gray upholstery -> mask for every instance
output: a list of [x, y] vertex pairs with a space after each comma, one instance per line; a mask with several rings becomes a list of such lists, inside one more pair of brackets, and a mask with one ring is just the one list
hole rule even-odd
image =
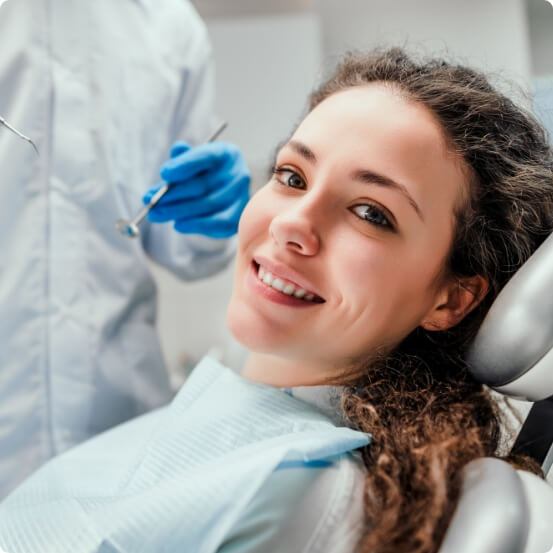
[[[553, 348], [553, 235], [551, 235], [519, 270], [499, 294], [485, 319], [468, 355], [471, 371], [478, 380], [493, 387], [500, 387], [515, 380], [526, 373]], [[553, 395], [553, 387], [541, 396]]]

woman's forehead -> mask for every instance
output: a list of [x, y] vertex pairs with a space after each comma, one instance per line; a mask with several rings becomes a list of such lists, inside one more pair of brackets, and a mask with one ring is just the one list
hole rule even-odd
[[[362, 130], [369, 136], [379, 135], [383, 138], [393, 133], [394, 137], [416, 138], [416, 141], [427, 140], [445, 148], [444, 132], [439, 123], [430, 110], [423, 105], [397, 93], [394, 88], [381, 83], [371, 83], [371, 84], [345, 89], [331, 95], [315, 107], [298, 126], [294, 135], [312, 132], [316, 132], [321, 139], [328, 133], [330, 139], [333, 132], [343, 132], [344, 137], [360, 138]], [[327, 133], [321, 133], [323, 126]]]
[[[350, 88], [332, 95], [325, 99], [308, 114], [298, 127], [291, 138], [292, 142], [304, 144], [317, 160], [334, 159], [340, 162], [359, 165], [361, 170], [366, 163], [378, 165], [380, 169], [387, 169], [395, 173], [409, 173], [425, 165], [428, 170], [443, 171], [446, 166], [454, 162], [458, 163], [458, 155], [450, 151], [442, 129], [433, 114], [424, 106], [404, 98], [380, 83]], [[290, 144], [284, 148], [287, 153], [290, 149]]]

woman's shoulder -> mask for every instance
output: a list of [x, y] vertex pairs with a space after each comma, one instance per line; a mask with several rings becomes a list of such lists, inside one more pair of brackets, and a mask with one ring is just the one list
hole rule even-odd
[[353, 553], [363, 525], [363, 494], [364, 470], [360, 461], [353, 454], [344, 454], [324, 464], [282, 467], [275, 471], [252, 500], [220, 548], [218, 553], [269, 553], [286, 551], [292, 553]]

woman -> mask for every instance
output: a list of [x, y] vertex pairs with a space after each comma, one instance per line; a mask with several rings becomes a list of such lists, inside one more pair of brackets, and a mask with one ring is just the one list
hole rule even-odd
[[[82, 526], [72, 551], [128, 551], [132, 530], [160, 537], [142, 543], [140, 551], [181, 549], [199, 551], [290, 551], [285, 541], [296, 532], [295, 548], [302, 551], [437, 552], [456, 504], [460, 470], [469, 460], [498, 453], [499, 420], [488, 393], [469, 374], [462, 355], [498, 291], [552, 230], [553, 198], [553, 157], [542, 129], [531, 116], [494, 90], [479, 73], [438, 60], [418, 64], [398, 48], [345, 59], [333, 76], [312, 94], [310, 112], [277, 155], [271, 181], [251, 199], [240, 222], [235, 284], [227, 316], [230, 329], [251, 351], [241, 377], [219, 376], [219, 368], [199, 366], [183, 388], [170, 418], [160, 411], [98, 438], [53, 462], [10, 497], [0, 512], [0, 544], [11, 553], [31, 550], [34, 543], [22, 528], [37, 516], [48, 545], [56, 541], [47, 530], [49, 515], [62, 509], [59, 520], [77, 510]], [[182, 481], [166, 477], [177, 472], [185, 483], [169, 504], [181, 515], [180, 523], [167, 523], [166, 497]], [[125, 471], [114, 476], [101, 468], [115, 465], [117, 447], [128, 455]], [[322, 408], [331, 414], [324, 420], [304, 406], [324, 396]], [[156, 520], [135, 507], [139, 498], [163, 514]], [[113, 519], [133, 512], [126, 527], [106, 532]], [[94, 531], [98, 548], [79, 547], [83, 534]], [[332, 411], [338, 385], [343, 387], [341, 412]], [[303, 402], [280, 392], [280, 387], [301, 398], [311, 390], [316, 397]], [[213, 466], [209, 477], [193, 471], [194, 466]], [[90, 516], [98, 502], [111, 514]], [[191, 508], [183, 497], [202, 489]], [[205, 458], [194, 465], [196, 439]], [[340, 416], [348, 427], [371, 435], [340, 430]], [[309, 428], [300, 441], [290, 429]], [[32, 501], [46, 505], [29, 515]], [[249, 455], [239, 455], [246, 435]], [[208, 518], [200, 537], [191, 535]], [[230, 457], [218, 456], [223, 444]], [[160, 459], [164, 459], [165, 475], [160, 476]], [[202, 425], [202, 436], [189, 437]], [[324, 426], [332, 418], [338, 426]], [[187, 526], [198, 512], [205, 513]]]

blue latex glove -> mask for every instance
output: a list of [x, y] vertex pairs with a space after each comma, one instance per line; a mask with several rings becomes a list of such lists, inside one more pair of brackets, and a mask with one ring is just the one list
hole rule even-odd
[[[162, 165], [160, 172], [162, 179], [171, 184], [171, 188], [148, 213], [148, 219], [152, 222], [159, 223], [174, 221], [174, 227], [178, 232], [200, 234], [214, 238], [228, 238], [237, 232], [239, 218], [249, 198], [250, 173], [239, 149], [234, 145], [222, 142], [205, 143], [192, 148], [186, 143], [176, 142], [171, 149], [171, 158]], [[160, 184], [147, 192], [143, 197], [143, 204], [148, 204], [153, 196], [162, 185]]]

